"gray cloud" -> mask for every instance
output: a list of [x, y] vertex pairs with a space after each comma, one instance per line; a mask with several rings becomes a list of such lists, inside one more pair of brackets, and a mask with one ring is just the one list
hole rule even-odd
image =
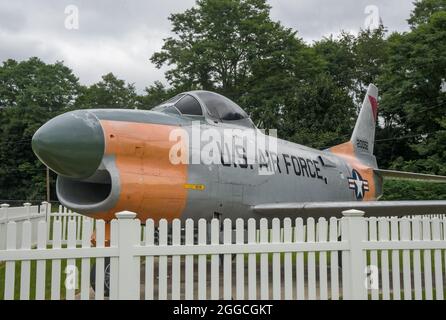
[[287, 0], [269, 0], [272, 7], [272, 15], [273, 19], [281, 21], [285, 26], [298, 30], [298, 35], [308, 42], [321, 39], [323, 36], [336, 35], [342, 30], [357, 33], [359, 29], [364, 27], [364, 23], [367, 16], [364, 11], [367, 6], [374, 5], [379, 9], [379, 13], [384, 24], [390, 31], [404, 31], [408, 30], [407, 20], [413, 7], [412, 1], [408, 0], [376, 0], [372, 2], [368, 0], [338, 0], [334, 1], [320, 0], [305, 1]]
[[[165, 70], [158, 70], [149, 62], [149, 57], [161, 48], [164, 38], [170, 35], [170, 21], [166, 18], [172, 13], [181, 12], [194, 5], [194, 0], [135, 1], [113, 0], [18, 0], [14, 1], [0, 0], [0, 62], [9, 58], [21, 60], [37, 55], [46, 62], [64, 61], [85, 85], [97, 82], [104, 73], [113, 72], [119, 77], [134, 83], [139, 91], [156, 80], [164, 80], [163, 74]], [[410, 0], [376, 0], [373, 4], [365, 0], [339, 0], [335, 1], [319, 0], [269, 0], [272, 10], [272, 18], [298, 31], [299, 36], [309, 43], [331, 34], [337, 35], [341, 30], [356, 32], [363, 26], [366, 15], [364, 11], [366, 6], [372, 4], [378, 7], [384, 24], [392, 31], [404, 31], [408, 29], [406, 21], [413, 6]], [[67, 5], [76, 5], [79, 9], [79, 30], [66, 30], [64, 23], [67, 16], [64, 11]]]
[[26, 21], [25, 16], [23, 13], [4, 7], [0, 7], [0, 30], [4, 30], [12, 32], [19, 32], [24, 26]]

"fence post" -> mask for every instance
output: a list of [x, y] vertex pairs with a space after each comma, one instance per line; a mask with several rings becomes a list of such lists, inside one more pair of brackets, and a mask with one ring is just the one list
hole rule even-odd
[[139, 299], [139, 283], [137, 273], [139, 276], [139, 270], [138, 259], [134, 255], [134, 246], [138, 244], [138, 237], [140, 233], [135, 228], [135, 221], [136, 213], [128, 211], [123, 211], [116, 214], [118, 221], [118, 237], [117, 242], [119, 254], [118, 261], [118, 300], [135, 300]]
[[27, 202], [22, 205], [26, 208], [25, 209], [27, 215], [27, 219], [30, 220], [31, 216], [30, 208], [31, 204], [32, 203]]
[[10, 206], [9, 204], [5, 203], [4, 203], [0, 205], [1, 209], [0, 211], [2, 212], [2, 218], [5, 218], [6, 220], [5, 222], [7, 223], [9, 219], [8, 213], [8, 209]]
[[[8, 212], [9, 204], [4, 203], [0, 205], [0, 250], [2, 250], [6, 249], [6, 232], [7, 224], [9, 219]], [[4, 220], [4, 221], [1, 220], [5, 219]]]
[[49, 205], [48, 207], [49, 203], [46, 201], [42, 201], [41, 204], [40, 208], [39, 213], [42, 213], [42, 209], [43, 207], [45, 211], [45, 215], [47, 219], [48, 217], [48, 209]]
[[364, 217], [365, 212], [363, 211], [351, 209], [353, 210], [343, 211], [344, 221], [342, 229], [343, 234], [348, 241], [349, 245], [349, 249], [347, 261], [348, 267], [350, 272], [348, 281], [346, 284], [350, 287], [345, 292], [349, 294], [343, 299], [354, 300], [367, 300], [366, 275], [366, 266], [365, 253], [362, 247], [363, 243], [366, 239], [366, 221]]
[[50, 239], [51, 227], [49, 210], [49, 203], [46, 201], [42, 201], [39, 210], [39, 214], [41, 214], [43, 213], [42, 208], [44, 208], [45, 212], [45, 220], [47, 224], [47, 241], [51, 240]]

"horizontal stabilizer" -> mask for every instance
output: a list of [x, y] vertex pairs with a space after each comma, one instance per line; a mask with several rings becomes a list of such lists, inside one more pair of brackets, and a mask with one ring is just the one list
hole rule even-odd
[[446, 183], [446, 176], [433, 175], [427, 174], [423, 174], [407, 172], [396, 171], [390, 170], [374, 169], [374, 172], [378, 175], [384, 178], [389, 179], [411, 180], [420, 181], [432, 182], [441, 183]]
[[392, 216], [417, 215], [446, 214], [446, 200], [433, 200], [429, 201], [358, 201], [336, 202], [318, 202], [296, 203], [279, 203], [255, 205], [251, 207], [254, 213], [267, 216], [272, 215], [282, 215], [285, 217], [299, 216], [304, 217], [319, 217], [324, 216], [328, 217], [335, 216], [339, 217], [342, 216], [342, 211], [351, 209], [355, 209], [364, 211], [366, 216]]

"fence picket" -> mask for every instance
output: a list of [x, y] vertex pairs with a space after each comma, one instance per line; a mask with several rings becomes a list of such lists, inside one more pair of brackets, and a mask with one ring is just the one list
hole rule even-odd
[[[400, 266], [399, 268], [400, 259], [399, 255], [401, 250], [391, 250], [392, 260], [392, 270], [393, 300], [401, 300], [400, 277]], [[391, 241], [399, 241], [399, 230], [398, 221], [397, 217], [391, 217]]]
[[[371, 241], [375, 242], [378, 240], [377, 233], [377, 221], [376, 217], [371, 217], [369, 220], [369, 241]], [[374, 300], [379, 300], [379, 280], [378, 283], [372, 285], [375, 285], [370, 287], [371, 294], [371, 299]], [[375, 250], [371, 250], [370, 253], [370, 263], [372, 267], [376, 267], [377, 270], [378, 268], [378, 260], [377, 251]]]
[[[80, 295], [81, 300], [89, 300], [90, 282], [90, 258], [82, 258], [81, 261], [81, 297]], [[91, 224], [90, 219], [83, 219], [82, 230], [82, 248], [89, 248], [91, 243], [90, 224]]]
[[[446, 218], [444, 214], [442, 217], [442, 228], [443, 228], [442, 232], [443, 236], [442, 239], [443, 241], [446, 240]], [[443, 250], [444, 258], [444, 263], [443, 263], [445, 275], [446, 275], [446, 250]]]
[[[205, 300], [207, 297], [207, 259], [207, 255], [199, 255], [198, 258], [198, 300]], [[202, 246], [206, 245], [207, 241], [206, 236], [207, 238], [207, 230], [208, 224], [205, 219], [200, 219], [198, 223], [198, 245]]]
[[[291, 300], [293, 296], [293, 288], [292, 265], [292, 255], [289, 251], [284, 254], [284, 297], [287, 300]], [[292, 243], [292, 233], [291, 218], [285, 218], [283, 224], [284, 224], [283, 233], [284, 243]]]
[[[273, 300], [281, 300], [281, 274], [280, 253], [273, 253], [273, 264], [272, 268], [273, 278]], [[274, 218], [272, 222], [272, 243], [280, 243], [280, 221], [278, 218]]]
[[[185, 299], [190, 300], [194, 299], [194, 255], [186, 255], [185, 260]], [[194, 221], [191, 219], [187, 219], [185, 225], [186, 245], [194, 245]]]
[[[339, 266], [338, 255], [339, 257], [338, 251], [330, 251], [330, 276], [331, 298], [333, 300], [339, 300]], [[338, 219], [331, 216], [329, 224], [329, 241], [334, 243], [338, 242]]]
[[[145, 261], [145, 300], [153, 300], [154, 296], [154, 256], [146, 256]], [[147, 219], [145, 227], [145, 236], [146, 246], [154, 246], [154, 221], [151, 219]]]
[[[78, 273], [75, 259], [68, 259], [65, 271], [66, 277], [65, 281], [66, 295], [66, 300], [75, 300], [75, 291], [78, 286]], [[76, 228], [75, 221], [69, 219], [67, 229], [67, 248], [76, 248]]]
[[[180, 292], [181, 270], [181, 256], [173, 256], [172, 259], [172, 300], [180, 300]], [[181, 245], [181, 222], [179, 219], [175, 219], [172, 223], [172, 245]]]
[[[436, 249], [438, 250], [434, 250], [434, 261], [435, 283], [435, 296], [436, 300], [443, 300], [444, 293], [443, 292], [443, 286], [442, 263], [442, 254], [441, 250]], [[440, 232], [441, 234], [440, 227], [440, 222], [438, 217], [432, 218], [432, 239], [436, 241], [440, 241], [441, 237]]]
[[[161, 255], [159, 256], [158, 271], [158, 288], [159, 292], [158, 295], [160, 300], [167, 300], [167, 256]], [[167, 227], [168, 227], [166, 218], [159, 221], [158, 232], [159, 242], [159, 246], [167, 246], [168, 231]]]
[[[15, 261], [7, 261], [5, 267], [5, 275], [4, 300], [13, 300], [15, 291]], [[12, 221], [7, 223], [6, 244], [6, 250], [16, 250], [16, 239], [17, 227], [16, 222]]]
[[[269, 276], [268, 257], [268, 253], [261, 253], [260, 256], [260, 299], [265, 300], [269, 299]], [[269, 243], [269, 238], [268, 221], [263, 217], [260, 221], [260, 243]]]
[[[223, 297], [226, 301], [232, 299], [232, 254], [224, 254], [223, 269]], [[229, 219], [225, 219], [223, 223], [223, 241], [225, 245], [230, 245], [232, 242], [232, 221]]]
[[[46, 269], [46, 260], [37, 260], [36, 273], [36, 300], [45, 300], [45, 287], [46, 281], [45, 283], [46, 272], [45, 267]], [[37, 242], [37, 249], [46, 249], [47, 232], [46, 229], [47, 226], [45, 221], [38, 221]]]
[[[305, 300], [305, 290], [304, 257], [304, 252], [297, 252], [296, 255], [296, 296], [297, 300]], [[294, 238], [296, 243], [303, 243], [305, 238], [304, 228], [303, 223], [303, 218], [295, 218], [295, 234]]]
[[[328, 294], [327, 271], [327, 253], [322, 250], [319, 254], [319, 278], [320, 300], [328, 300]], [[328, 228], [327, 222], [325, 218], [321, 217], [318, 221], [318, 242], [322, 243], [327, 242], [327, 226]]]
[[[20, 288], [20, 300], [29, 300], [30, 294], [30, 260], [23, 260], [21, 264]], [[31, 249], [31, 223], [28, 219], [22, 223], [22, 235], [21, 248], [25, 250], [27, 249]]]
[[[252, 253], [248, 255], [248, 290], [249, 292], [248, 299], [253, 300], [257, 299], [257, 283], [256, 278], [257, 280], [256, 259], [256, 253]], [[256, 243], [256, 221], [252, 218], [248, 220], [248, 244], [252, 245]]]
[[[389, 263], [389, 250], [381, 250], [381, 270], [382, 300], [390, 300], [390, 286]], [[389, 222], [387, 218], [381, 217], [378, 220], [378, 237], [380, 242], [385, 242], [389, 241], [390, 237], [389, 230]]]
[[45, 220], [47, 223], [47, 243], [50, 243], [50, 236], [52, 224], [50, 220], [51, 220], [51, 214], [50, 203], [46, 202], [47, 201], [42, 201], [40, 206], [39, 207], [38, 213], [43, 215], [45, 216]]
[[[343, 251], [341, 254], [341, 270], [342, 278], [341, 276], [342, 290], [342, 299], [344, 300], [349, 299], [350, 295], [350, 290], [351, 286], [350, 281], [350, 273], [351, 275], [350, 268], [349, 259], [350, 251]], [[347, 228], [347, 222], [344, 216], [339, 222], [341, 230], [341, 236], [342, 242], [349, 242]]]
[[[420, 250], [417, 249], [413, 251], [413, 266], [414, 280], [415, 300], [422, 300], [422, 290], [421, 271], [421, 267]], [[412, 225], [413, 241], [421, 241], [421, 233], [420, 229], [421, 225], [421, 221], [419, 217], [414, 217], [411, 223]]]
[[[411, 279], [410, 250], [405, 249], [407, 250], [403, 250], [403, 276], [404, 298], [406, 300], [411, 300], [412, 298]], [[410, 241], [410, 226], [408, 218], [402, 218], [400, 223], [401, 231], [401, 240], [405, 242]]]
[[[219, 257], [216, 253], [211, 256], [211, 300], [219, 300], [219, 287], [220, 283], [219, 278]], [[212, 219], [211, 224], [211, 244], [215, 245], [219, 243], [220, 223], [218, 219]]]
[[[52, 260], [51, 283], [51, 300], [60, 300], [60, 288], [61, 266], [61, 260], [59, 259]], [[53, 249], [61, 249], [61, 222], [58, 220], [54, 220], [53, 225], [53, 230], [52, 237], [53, 237], [52, 244]]]
[[[382, 290], [382, 296], [383, 300], [390, 300], [390, 288], [389, 271], [388, 250], [381, 250], [381, 268]], [[389, 224], [387, 218], [379, 218], [378, 223], [378, 233], [380, 242], [385, 242], [389, 241]]]
[[[431, 250], [423, 250], [423, 264], [424, 278], [425, 300], [433, 300], [432, 283], [432, 269], [431, 254]], [[422, 232], [423, 240], [431, 240], [431, 224], [429, 218], [423, 217], [422, 222]]]
[[[117, 257], [110, 257], [110, 291], [109, 296], [110, 300], [117, 300], [118, 296], [118, 273], [119, 261]], [[113, 220], [110, 222], [110, 226], [111, 238], [110, 243], [111, 247], [117, 247], [119, 238], [118, 229], [118, 220]]]
[[67, 234], [66, 236], [67, 228], [67, 218], [66, 214], [67, 212], [67, 208], [62, 207], [62, 208], [63, 211], [58, 210], [61, 212], [65, 213], [61, 216], [62, 224], [62, 239], [66, 241], [67, 241]]
[[[308, 300], [316, 300], [316, 281], [315, 258], [315, 252], [309, 251], [307, 255], [308, 285]], [[313, 218], [308, 218], [306, 228], [307, 226], [307, 242], [311, 243], [315, 243], [315, 222]]]
[[[105, 269], [105, 263], [104, 258], [96, 258], [95, 273], [95, 300], [104, 300], [104, 285], [105, 277], [104, 273]], [[96, 238], [95, 240], [96, 244], [96, 248], [105, 248], [105, 224], [104, 220], [96, 220]]]
[[[74, 218], [74, 219], [76, 223], [76, 240], [82, 239], [81, 238], [81, 232], [83, 228], [84, 232], [86, 230], [83, 225], [83, 221], [81, 220], [86, 220], [88, 219], [83, 219], [79, 216], [75, 217]], [[82, 238], [83, 240], [83, 237]]]
[[[236, 257], [236, 299], [240, 300], [244, 300], [244, 289], [245, 285], [244, 274], [244, 254], [237, 254]], [[236, 219], [236, 244], [244, 244], [244, 223], [243, 219]]]

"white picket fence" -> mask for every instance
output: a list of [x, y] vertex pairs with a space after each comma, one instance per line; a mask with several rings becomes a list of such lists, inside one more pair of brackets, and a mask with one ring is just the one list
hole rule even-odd
[[[22, 206], [16, 207], [12, 207], [8, 204], [0, 204], [0, 250], [5, 249], [6, 247], [6, 226], [8, 222], [15, 221], [17, 225], [17, 246], [20, 247], [22, 238], [22, 227], [24, 221], [31, 221], [31, 246], [37, 245], [37, 223], [40, 221], [47, 221], [49, 228], [47, 228], [47, 243], [52, 244], [52, 225], [54, 221], [59, 220], [61, 221], [61, 228], [62, 232], [61, 237], [61, 243], [66, 246], [68, 237], [67, 234], [69, 220], [72, 219], [76, 221], [76, 243], [81, 245], [81, 239], [82, 221], [85, 219], [89, 219], [92, 221], [91, 228], [94, 229], [94, 220], [73, 212], [65, 207], [59, 205], [58, 210], [53, 212], [51, 203], [45, 201], [38, 205], [31, 205], [30, 203], [26, 203]], [[90, 234], [93, 230], [89, 230]]]
[[60, 221], [61, 225], [61, 245], [67, 245], [68, 241], [68, 227], [69, 221], [74, 221], [75, 227], [75, 239], [76, 245], [82, 245], [82, 235], [83, 223], [86, 219], [90, 221], [89, 230], [86, 230], [87, 234], [92, 235], [95, 225], [95, 220], [71, 211], [67, 208], [60, 205], [59, 204], [57, 212], [52, 212], [49, 210], [47, 216], [46, 215], [47, 225], [51, 227], [47, 229], [47, 234], [48, 244], [52, 244], [54, 238], [53, 235], [53, 229], [50, 228], [53, 227], [55, 221]]
[[[143, 229], [133, 213], [121, 211], [111, 223], [111, 242], [109, 247], [105, 247], [105, 223], [101, 220], [95, 221], [96, 245], [91, 247], [91, 234], [94, 222], [90, 219], [77, 220], [74, 216], [67, 217], [66, 239], [63, 235], [64, 219], [55, 218], [38, 222], [37, 235], [37, 248], [31, 247], [31, 221], [22, 222], [21, 246], [17, 245], [17, 222], [7, 222], [7, 250], [0, 250], [0, 261], [4, 261], [4, 299], [104, 299], [104, 264], [110, 257], [110, 299], [334, 299], [444, 299], [444, 288], [446, 257], [446, 220], [438, 218], [363, 218], [363, 211], [345, 211], [343, 219], [307, 219], [305, 226], [303, 219], [274, 219], [269, 226], [266, 219], [261, 219], [258, 226], [253, 218], [245, 222], [239, 218], [234, 224], [229, 220], [224, 220], [222, 227], [216, 218], [209, 223], [204, 220], [183, 222], [175, 219], [171, 225], [162, 219], [157, 227], [153, 220], [147, 220]], [[95, 293], [90, 290], [91, 261], [95, 261]], [[80, 266], [77, 273], [69, 273], [76, 266]], [[31, 273], [36, 280], [31, 285]], [[51, 240], [47, 237], [51, 228]]]
[[20, 243], [21, 239], [23, 222], [28, 220], [32, 222], [31, 231], [32, 235], [31, 242], [36, 243], [37, 239], [36, 237], [37, 233], [37, 222], [42, 221], [46, 219], [46, 212], [41, 212], [41, 208], [36, 205], [32, 207], [30, 203], [26, 203], [21, 207], [10, 207], [9, 204], [0, 204], [0, 250], [6, 248], [6, 226], [9, 221], [15, 221], [17, 224], [18, 233], [17, 231], [17, 242]]

